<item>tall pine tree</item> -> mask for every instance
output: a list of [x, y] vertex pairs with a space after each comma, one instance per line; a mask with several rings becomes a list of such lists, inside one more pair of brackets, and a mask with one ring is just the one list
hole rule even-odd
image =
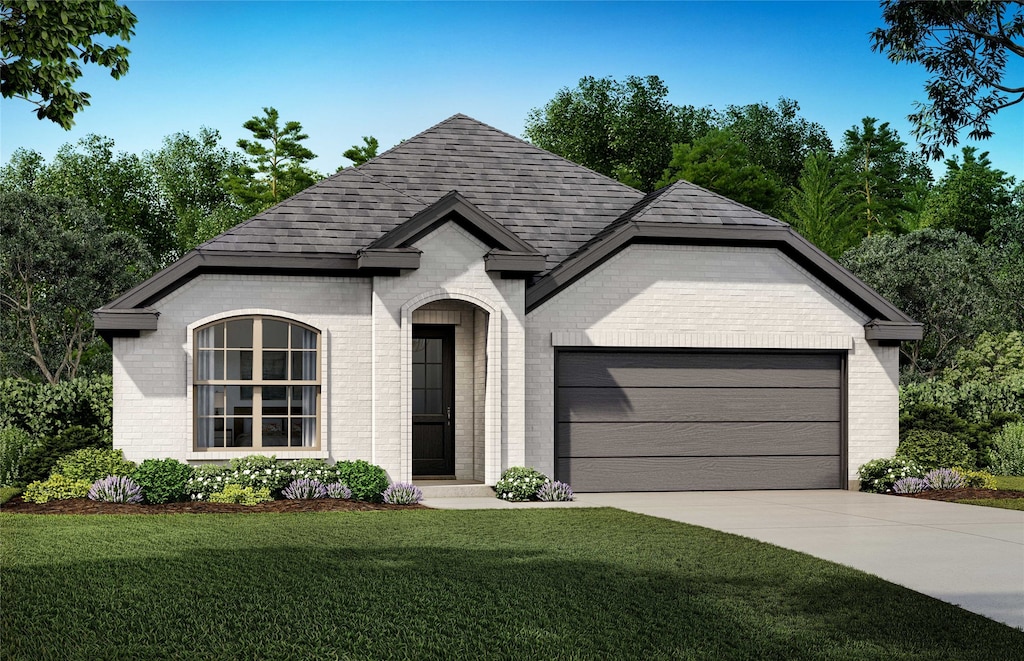
[[239, 139], [237, 144], [250, 158], [250, 163], [245, 166], [241, 175], [232, 177], [229, 186], [241, 203], [258, 211], [277, 203], [305, 189], [322, 177], [304, 165], [317, 156], [301, 143], [309, 136], [303, 133], [301, 123], [293, 120], [281, 125], [278, 111], [272, 107], [265, 107], [263, 116], [254, 116], [242, 125], [253, 134], [253, 140]]

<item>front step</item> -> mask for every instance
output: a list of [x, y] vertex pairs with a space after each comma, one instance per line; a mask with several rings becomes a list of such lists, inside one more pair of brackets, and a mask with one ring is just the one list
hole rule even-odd
[[429, 480], [413, 482], [422, 490], [424, 499], [439, 498], [475, 498], [484, 497], [495, 498], [495, 492], [492, 487], [479, 483], [459, 483]]

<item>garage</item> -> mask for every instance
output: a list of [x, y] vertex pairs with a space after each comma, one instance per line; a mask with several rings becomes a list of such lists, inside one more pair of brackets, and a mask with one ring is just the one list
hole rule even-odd
[[556, 356], [556, 478], [569, 483], [579, 492], [843, 488], [846, 482], [844, 460], [844, 353], [773, 351], [752, 352], [644, 350], [560, 350]]

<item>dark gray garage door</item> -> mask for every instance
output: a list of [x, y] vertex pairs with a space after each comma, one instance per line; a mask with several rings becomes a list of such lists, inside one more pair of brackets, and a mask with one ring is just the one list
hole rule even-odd
[[845, 484], [843, 469], [843, 396], [842, 357], [836, 354], [764, 353], [723, 353], [571, 351], [559, 351], [556, 372], [556, 477], [580, 492], [839, 488]]

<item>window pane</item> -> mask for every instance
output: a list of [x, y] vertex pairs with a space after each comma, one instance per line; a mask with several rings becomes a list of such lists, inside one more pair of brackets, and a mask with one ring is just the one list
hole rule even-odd
[[214, 414], [214, 407], [216, 386], [198, 386], [196, 389], [196, 414], [199, 416], [209, 416]]
[[227, 322], [227, 346], [231, 348], [253, 348], [253, 319], [245, 319]]
[[291, 325], [292, 342], [291, 347], [294, 349], [301, 349], [316, 350], [316, 345], [317, 333], [296, 325]]
[[412, 387], [417, 389], [425, 387], [425, 366], [421, 364], [414, 364], [412, 367]]
[[283, 322], [265, 319], [262, 323], [263, 325], [263, 346], [270, 348], [288, 348], [288, 334], [289, 324]]
[[237, 416], [240, 415], [251, 415], [253, 403], [252, 400], [252, 387], [228, 386], [226, 394], [227, 415]]
[[218, 356], [222, 356], [222, 352], [213, 350], [199, 350], [197, 358], [198, 363], [197, 380], [203, 381], [213, 379], [215, 374], [215, 364]]
[[222, 350], [212, 352], [214, 355], [214, 367], [213, 378], [216, 380], [224, 380], [225, 360], [225, 352]]
[[431, 363], [441, 363], [441, 355], [442, 339], [426, 339], [426, 362]]
[[416, 390], [412, 392], [412, 414], [420, 414], [425, 413], [425, 396], [423, 390]]
[[227, 428], [224, 433], [227, 447], [252, 447], [253, 443], [252, 434], [252, 418], [236, 418], [227, 418]]
[[441, 388], [441, 364], [431, 364], [425, 366], [426, 372], [426, 380], [425, 387], [430, 388]]
[[305, 387], [291, 387], [291, 397], [290, 410], [292, 415], [297, 415], [316, 416], [316, 401], [317, 387], [313, 386], [307, 386]]
[[263, 379], [272, 380], [287, 380], [287, 351], [263, 351]]
[[316, 351], [292, 351], [291, 356], [292, 369], [291, 374], [291, 380], [316, 380]]
[[227, 350], [227, 378], [230, 380], [252, 380], [253, 358], [253, 353], [251, 350], [247, 351]]
[[433, 414], [438, 414], [442, 413], [441, 406], [441, 390], [425, 390], [425, 408], [424, 413]]
[[425, 340], [420, 338], [413, 339], [412, 345], [413, 357], [413, 363], [423, 363], [425, 354]]
[[204, 448], [211, 447], [215, 447], [215, 442], [214, 419], [210, 418], [200, 418], [197, 422], [197, 447]]
[[222, 346], [222, 341], [219, 345], [215, 345], [215, 338], [219, 336], [222, 340], [223, 334], [223, 325], [218, 324], [218, 325], [208, 327], [200, 330], [197, 335], [197, 344], [199, 348], [212, 348], [216, 346]]
[[314, 445], [315, 433], [315, 418], [292, 418], [290, 429], [290, 445], [293, 447], [311, 447]]
[[271, 415], [287, 415], [287, 387], [283, 386], [265, 386], [262, 390], [262, 411], [264, 416]]
[[288, 445], [287, 430], [287, 418], [263, 418], [262, 423], [262, 445], [265, 447], [279, 447]]

